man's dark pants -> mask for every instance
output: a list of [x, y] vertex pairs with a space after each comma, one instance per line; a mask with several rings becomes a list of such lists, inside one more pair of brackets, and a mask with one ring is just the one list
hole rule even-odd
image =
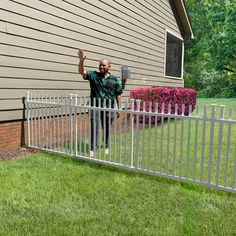
[[109, 148], [109, 137], [112, 121], [113, 123], [114, 116], [114, 112], [104, 111], [100, 111], [91, 109], [90, 112], [90, 116], [91, 138], [90, 140], [91, 144], [91, 150], [96, 150], [98, 147], [99, 137], [100, 127], [102, 127], [103, 133], [103, 137], [105, 149], [108, 148]]

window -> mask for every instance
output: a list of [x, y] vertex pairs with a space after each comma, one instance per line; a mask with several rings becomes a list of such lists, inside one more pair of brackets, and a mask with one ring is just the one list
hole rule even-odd
[[165, 76], [175, 77], [182, 78], [182, 67], [183, 59], [182, 61], [183, 55], [183, 41], [168, 32], [167, 31], [166, 48], [166, 53], [165, 72]]

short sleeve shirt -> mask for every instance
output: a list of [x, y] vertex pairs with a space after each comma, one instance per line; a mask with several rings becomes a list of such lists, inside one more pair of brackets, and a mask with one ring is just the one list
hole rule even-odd
[[89, 81], [90, 83], [91, 92], [90, 97], [93, 98], [109, 99], [114, 100], [114, 98], [117, 96], [115, 95], [120, 95], [123, 91], [121, 83], [116, 77], [110, 74], [107, 78], [102, 74], [98, 72], [89, 70], [87, 70], [86, 73], [86, 77], [84, 77], [84, 79]]

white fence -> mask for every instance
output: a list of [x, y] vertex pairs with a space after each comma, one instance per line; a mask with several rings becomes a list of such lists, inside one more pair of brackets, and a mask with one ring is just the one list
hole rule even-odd
[[[174, 114], [171, 114], [171, 104], [166, 111], [164, 104], [156, 104], [154, 111], [145, 109], [146, 104], [144, 102], [140, 112], [140, 101], [129, 100], [124, 103], [121, 109], [101, 107], [100, 101], [97, 107], [91, 105], [90, 99], [76, 95], [71, 95], [64, 97], [32, 94], [28, 92], [26, 102], [28, 126], [28, 146], [56, 153], [107, 164], [136, 171], [180, 180], [229, 191], [236, 192], [236, 121], [233, 117], [232, 109], [217, 105], [205, 106], [202, 110], [197, 106], [193, 113], [190, 106], [188, 115], [184, 115], [184, 105], [180, 113], [176, 105]], [[91, 116], [96, 113], [100, 122], [103, 110], [107, 112], [110, 122], [113, 115], [120, 114], [120, 118], [116, 119], [108, 128], [110, 133], [109, 138], [109, 151], [107, 155], [104, 150], [105, 136], [105, 131], [99, 121], [98, 149], [94, 152], [94, 156], [90, 156], [91, 144]], [[97, 123], [93, 122], [94, 131]]]

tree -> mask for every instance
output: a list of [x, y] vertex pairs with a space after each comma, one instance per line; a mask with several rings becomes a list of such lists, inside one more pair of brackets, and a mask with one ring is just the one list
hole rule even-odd
[[[211, 73], [215, 74], [209, 80], [209, 85], [217, 81], [218, 84], [221, 81], [220, 87], [222, 87], [220, 94], [226, 96], [236, 96], [236, 47], [233, 45], [236, 45], [236, 0], [186, 0], [186, 5], [193, 27], [195, 38], [191, 41], [187, 42], [186, 46], [185, 69], [185, 83], [186, 87], [193, 87], [199, 91], [206, 89], [207, 78], [205, 76]], [[225, 92], [228, 88], [229, 92]], [[222, 78], [213, 80], [215, 79], [212, 78]], [[209, 91], [210, 86], [207, 86]]]

